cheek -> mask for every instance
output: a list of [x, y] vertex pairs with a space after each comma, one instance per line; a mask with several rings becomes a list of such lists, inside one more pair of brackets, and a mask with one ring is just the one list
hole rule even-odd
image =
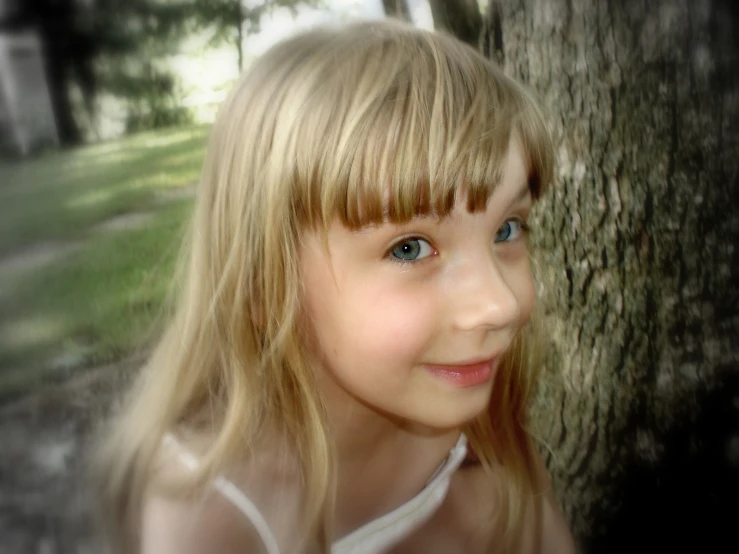
[[346, 314], [355, 314], [345, 327], [350, 328], [358, 341], [358, 350], [384, 358], [392, 357], [407, 358], [416, 354], [433, 336], [433, 327], [435, 307], [435, 299], [433, 295], [424, 293], [423, 287], [412, 290], [385, 288], [373, 288], [367, 287], [361, 300], [358, 295], [353, 298], [352, 306], [347, 309]]
[[314, 332], [323, 355], [339, 371], [344, 367], [390, 366], [412, 362], [417, 359], [433, 336], [435, 301], [433, 295], [424, 293], [423, 289], [418, 287], [410, 288], [388, 286], [388, 281], [376, 282], [371, 278], [347, 280], [330, 290], [320, 287], [308, 295], [306, 307], [312, 320]]

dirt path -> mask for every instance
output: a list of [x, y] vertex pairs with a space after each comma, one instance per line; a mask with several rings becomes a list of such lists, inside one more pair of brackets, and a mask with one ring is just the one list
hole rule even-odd
[[89, 370], [65, 383], [48, 387], [16, 401], [0, 406], [0, 554], [83, 554], [104, 552], [97, 541], [90, 517], [89, 487], [85, 482], [84, 461], [92, 431], [125, 386], [126, 380], [141, 363], [140, 357]]
[[51, 241], [38, 243], [6, 257], [0, 258], [0, 278], [4, 277], [41, 269], [52, 263], [65, 258], [77, 251], [81, 248], [82, 243], [78, 242]]

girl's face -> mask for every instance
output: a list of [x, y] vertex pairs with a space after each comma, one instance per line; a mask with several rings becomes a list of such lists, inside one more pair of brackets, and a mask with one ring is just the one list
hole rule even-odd
[[319, 379], [329, 403], [363, 404], [374, 410], [436, 429], [452, 429], [470, 420], [487, 407], [498, 360], [509, 347], [518, 330], [525, 324], [534, 306], [534, 290], [525, 238], [525, 225], [532, 203], [520, 147], [512, 140], [502, 180], [493, 193], [484, 212], [468, 213], [464, 197], [459, 199], [449, 218], [420, 217], [401, 225], [388, 223], [352, 231], [336, 220], [328, 230], [327, 250], [321, 231], [304, 233], [301, 253], [305, 310], [310, 320], [321, 367]]

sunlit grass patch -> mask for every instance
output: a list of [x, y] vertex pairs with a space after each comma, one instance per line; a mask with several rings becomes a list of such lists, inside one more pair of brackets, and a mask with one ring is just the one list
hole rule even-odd
[[7, 397], [47, 379], [65, 375], [80, 368], [125, 357], [147, 346], [157, 330], [157, 321], [172, 278], [174, 262], [180, 248], [185, 223], [192, 206], [192, 193], [200, 172], [208, 130], [205, 126], [143, 134], [120, 141], [51, 154], [27, 162], [7, 164], [0, 168], [0, 397]]
[[29, 161], [6, 163], [0, 167], [0, 257], [38, 241], [51, 238], [58, 240], [78, 238], [88, 227], [120, 213], [145, 209], [157, 191], [191, 184], [197, 180], [202, 162], [208, 127], [198, 126], [182, 129], [145, 133], [116, 142], [90, 146], [71, 151], [54, 153]]
[[15, 282], [13, 299], [4, 301], [2, 326], [0, 330], [0, 392], [19, 388], [47, 377], [53, 377], [55, 373], [112, 360], [147, 344], [158, 328], [157, 324], [167, 292], [172, 284], [174, 264], [180, 249], [185, 224], [192, 205], [192, 201], [184, 200], [163, 207], [161, 213], [145, 228], [119, 233], [101, 234], [92, 239], [86, 248], [60, 263]]

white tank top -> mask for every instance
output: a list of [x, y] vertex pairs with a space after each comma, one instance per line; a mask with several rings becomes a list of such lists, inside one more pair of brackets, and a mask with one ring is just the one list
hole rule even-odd
[[[456, 444], [451, 450], [449, 455], [425, 486], [415, 497], [394, 510], [364, 525], [332, 544], [331, 554], [378, 554], [385, 552], [405, 539], [430, 519], [445, 499], [453, 473], [457, 470], [465, 458], [467, 451], [467, 439], [462, 433]], [[249, 499], [247, 495], [226, 478], [218, 476], [213, 483], [214, 487], [250, 521], [261, 538], [268, 554], [280, 554], [280, 550], [276, 539], [265, 519], [255, 504]], [[195, 470], [199, 464], [197, 458], [185, 449], [173, 436], [168, 434], [165, 438], [165, 443], [176, 446], [179, 458], [188, 469]]]

